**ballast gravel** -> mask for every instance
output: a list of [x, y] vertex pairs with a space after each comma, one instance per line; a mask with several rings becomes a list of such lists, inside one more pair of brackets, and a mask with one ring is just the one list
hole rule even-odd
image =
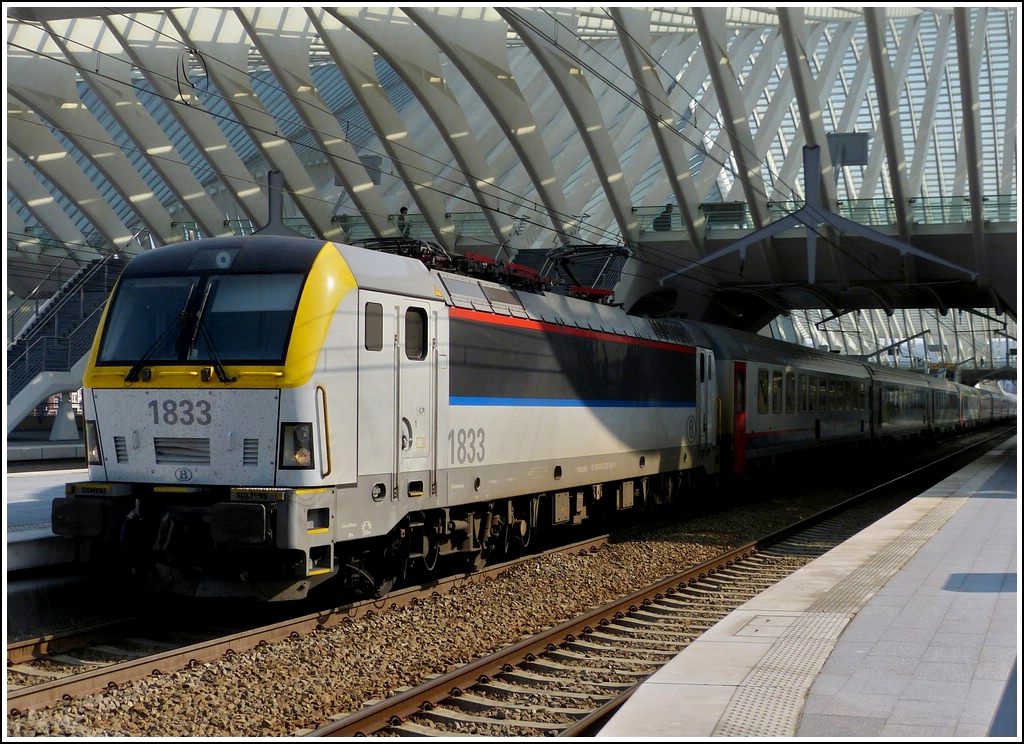
[[131, 737], [294, 736], [325, 726], [333, 716], [350, 713], [435, 675], [444, 674], [497, 650], [510, 642], [573, 618], [585, 610], [602, 605], [781, 526], [801, 512], [808, 514], [811, 505], [778, 498], [681, 523], [589, 553], [546, 556], [514, 566], [493, 580], [468, 585], [410, 606], [386, 610], [345, 624], [232, 655], [160, 677], [152, 677], [7, 719], [7, 737]]

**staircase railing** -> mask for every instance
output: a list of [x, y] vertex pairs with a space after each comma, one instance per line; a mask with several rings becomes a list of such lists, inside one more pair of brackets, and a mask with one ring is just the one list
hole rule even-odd
[[[69, 255], [63, 257], [47, 274], [17, 306], [8, 308], [8, 339], [12, 342], [25, 330], [26, 326], [47, 311], [49, 305], [54, 302], [64, 287], [72, 283], [85, 268], [73, 257]], [[49, 288], [54, 286], [60, 287], [56, 292]]]
[[[123, 266], [113, 265], [113, 253], [82, 271], [62, 288], [60, 292], [41, 308], [37, 317], [23, 327], [18, 339], [8, 347], [7, 373], [8, 403], [42, 371], [67, 371], [90, 348], [104, 307], [113, 283]], [[85, 293], [91, 289], [95, 294], [103, 294], [102, 299], [94, 306], [85, 303]], [[76, 311], [70, 304], [77, 300], [80, 304]]]
[[[61, 312], [75, 297], [76, 290], [93, 287], [93, 279], [103, 273], [101, 288], [107, 292], [113, 287], [110, 278], [111, 263], [119, 258], [116, 253], [110, 253], [84, 267], [78, 268], [75, 273], [62, 284], [59, 290], [47, 296], [42, 289], [54, 276], [66, 261], [62, 260], [19, 306], [8, 311], [9, 336], [9, 348], [19, 340], [30, 338], [33, 328], [42, 328], [51, 320], [57, 317]], [[122, 266], [117, 266], [113, 279], [119, 276]], [[35, 312], [25, 313], [24, 309], [33, 307]]]

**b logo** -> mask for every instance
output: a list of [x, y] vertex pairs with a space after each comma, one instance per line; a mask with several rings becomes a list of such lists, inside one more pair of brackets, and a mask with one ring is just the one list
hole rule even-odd
[[193, 475], [192, 471], [186, 468], [180, 468], [175, 471], [175, 478], [179, 481], [188, 481], [192, 479]]

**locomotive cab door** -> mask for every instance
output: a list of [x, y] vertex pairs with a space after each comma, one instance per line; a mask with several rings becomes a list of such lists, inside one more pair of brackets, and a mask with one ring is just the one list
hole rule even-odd
[[360, 309], [363, 316], [359, 354], [359, 436], [358, 457], [360, 474], [388, 475], [389, 500], [427, 496], [434, 492], [435, 475], [433, 471], [437, 407], [435, 371], [436, 341], [436, 321], [431, 304], [403, 297], [363, 291], [361, 295]]

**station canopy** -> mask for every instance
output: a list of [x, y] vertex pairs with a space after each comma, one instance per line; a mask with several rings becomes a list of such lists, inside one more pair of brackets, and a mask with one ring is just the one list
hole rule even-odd
[[[971, 7], [381, 7], [7, 6], [6, 127], [8, 342], [16, 340], [42, 302], [91, 262], [128, 257], [181, 240], [251, 232], [267, 222], [269, 174], [282, 174], [285, 223], [310, 236], [345, 242], [398, 235], [397, 213], [407, 206], [411, 236], [443, 247], [536, 266], [568, 267], [568, 257], [587, 257], [574, 273], [632, 312], [703, 319], [936, 374], [1016, 377], [1016, 313], [1019, 297], [1017, 184], [1019, 3]], [[665, 231], [654, 227], [666, 204], [673, 205]]]

